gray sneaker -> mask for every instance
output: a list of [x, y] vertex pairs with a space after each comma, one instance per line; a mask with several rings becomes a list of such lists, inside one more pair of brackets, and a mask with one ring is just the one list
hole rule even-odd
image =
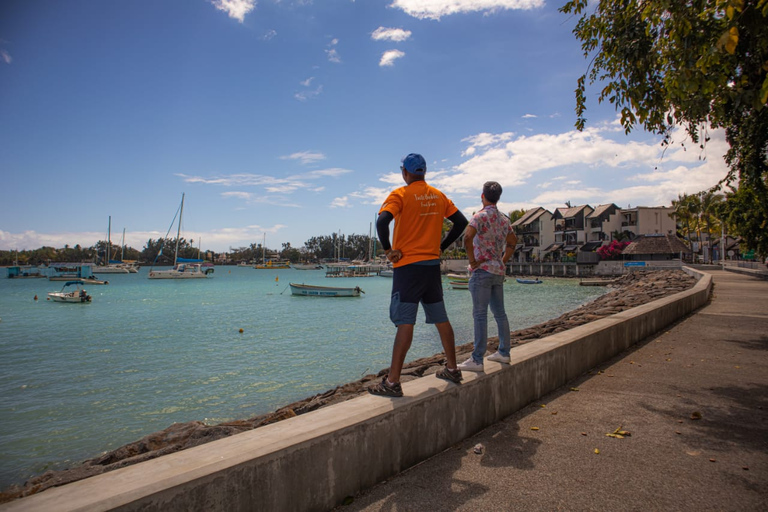
[[458, 369], [462, 371], [479, 372], [484, 372], [484, 367], [482, 363], [476, 363], [471, 357], [462, 363], [458, 364]]
[[504, 356], [497, 351], [491, 355], [487, 357], [487, 360], [497, 362], [510, 364], [510, 357], [508, 356]]

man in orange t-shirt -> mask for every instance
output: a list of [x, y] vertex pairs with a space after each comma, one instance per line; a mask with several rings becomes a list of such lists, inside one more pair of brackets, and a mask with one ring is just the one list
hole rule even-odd
[[[446, 355], [446, 367], [436, 373], [437, 377], [457, 383], [463, 379], [456, 363], [454, 332], [448, 319], [443, 300], [442, 285], [440, 270], [440, 254], [459, 237], [468, 223], [467, 219], [441, 191], [428, 185], [424, 179], [427, 167], [422, 155], [411, 153], [403, 159], [401, 167], [402, 176], [407, 185], [392, 191], [381, 207], [377, 221], [377, 234], [389, 261], [393, 263], [394, 269], [392, 295], [390, 306], [390, 318], [397, 328], [389, 374], [383, 378], [381, 383], [367, 388], [371, 394], [396, 397], [403, 395], [400, 383], [400, 375], [404, 361], [411, 344], [419, 303], [423, 306], [427, 323], [434, 323], [437, 329]], [[448, 218], [453, 224], [452, 228], [441, 242], [443, 218]], [[395, 224], [392, 245], [389, 240], [389, 225], [394, 218]]]

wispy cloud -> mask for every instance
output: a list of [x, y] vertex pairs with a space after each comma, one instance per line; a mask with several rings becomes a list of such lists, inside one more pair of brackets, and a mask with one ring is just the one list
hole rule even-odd
[[0, 58], [7, 64], [11, 64], [13, 60], [9, 53], [4, 49], [0, 49]]
[[211, 0], [211, 3], [219, 10], [226, 12], [230, 18], [236, 19], [242, 24], [246, 15], [253, 10], [256, 4], [256, 0]]
[[334, 198], [330, 205], [330, 208], [350, 208], [349, 200], [348, 196], [342, 196], [344, 197], [340, 197]]
[[395, 61], [396, 60], [405, 56], [405, 53], [399, 50], [388, 50], [382, 54], [381, 61], [380, 59], [379, 66], [382, 67], [393, 66]]
[[317, 152], [304, 151], [295, 153], [285, 156], [281, 156], [280, 159], [285, 160], [299, 160], [303, 165], [314, 163], [326, 159], [326, 156], [324, 154]]
[[412, 31], [396, 28], [392, 28], [378, 27], [371, 35], [371, 39], [378, 41], [388, 41], [399, 42], [406, 41], [412, 35]]
[[335, 47], [338, 45], [339, 41], [337, 38], [333, 38], [328, 45], [325, 51], [327, 55], [329, 61], [335, 63], [342, 63], [341, 59]]
[[533, 114], [526, 114], [521, 117], [524, 119], [536, 118], [539, 117]]
[[438, 20], [443, 16], [455, 14], [475, 12], [483, 12], [487, 15], [502, 10], [527, 10], [544, 6], [544, 0], [394, 0], [389, 6], [399, 9], [413, 17], [421, 19], [433, 19]]
[[299, 83], [303, 86], [306, 87], [310, 87], [312, 82], [313, 81], [315, 77], [310, 77], [305, 80]]
[[323, 91], [323, 85], [317, 85], [319, 86], [312, 90], [301, 91], [294, 94], [295, 98], [300, 101], [306, 101], [310, 99], [314, 98], [320, 95]]
[[[240, 190], [221, 192], [221, 197], [238, 199], [253, 203], [259, 203], [280, 204], [284, 206], [299, 206], [285, 203], [282, 197], [279, 201], [271, 195], [278, 194], [283, 196], [301, 190], [316, 192], [323, 190], [324, 186], [316, 184], [318, 180], [331, 179], [353, 172], [352, 170], [340, 168], [325, 168], [285, 177], [279, 177], [257, 174], [242, 173], [212, 177], [192, 176], [181, 174], [175, 174], [188, 183], [218, 186], [230, 188], [245, 188], [249, 187], [262, 189], [266, 195], [261, 196], [252, 192]], [[310, 160], [319, 161], [319, 157], [326, 158], [322, 154], [304, 152], [281, 158], [288, 159], [292, 158], [301, 159], [304, 155], [309, 155]]]
[[262, 40], [268, 41], [272, 39], [277, 36], [277, 32], [274, 30], [269, 30], [262, 36]]

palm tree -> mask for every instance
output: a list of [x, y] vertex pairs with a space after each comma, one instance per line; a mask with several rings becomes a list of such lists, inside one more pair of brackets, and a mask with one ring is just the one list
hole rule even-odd
[[683, 238], [688, 244], [689, 248], [692, 246], [690, 238], [692, 216], [689, 207], [689, 196], [686, 194], [678, 194], [677, 200], [672, 200], [673, 213], [669, 214], [671, 217], [675, 217], [682, 225], [681, 227], [684, 229]]
[[723, 200], [723, 195], [716, 193], [712, 190], [699, 193], [701, 204], [700, 218], [706, 227], [706, 231], [708, 235], [708, 256], [710, 263], [712, 259], [712, 239], [713, 229], [717, 230], [719, 227], [718, 217], [721, 209], [720, 207]]

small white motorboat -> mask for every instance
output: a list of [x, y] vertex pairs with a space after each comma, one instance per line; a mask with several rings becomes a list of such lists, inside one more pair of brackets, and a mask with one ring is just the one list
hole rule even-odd
[[322, 265], [313, 263], [290, 263], [290, 267], [296, 270], [323, 270], [324, 268]]
[[349, 288], [308, 285], [303, 284], [289, 283], [292, 295], [305, 296], [328, 297], [359, 297], [361, 293], [366, 293], [358, 287]]
[[[89, 303], [93, 300], [91, 296], [87, 294], [86, 290], [82, 288], [83, 282], [81, 279], [76, 281], [69, 281], [65, 283], [60, 292], [48, 292], [48, 299], [56, 302], [79, 303]], [[67, 288], [72, 286], [75, 288]]]

